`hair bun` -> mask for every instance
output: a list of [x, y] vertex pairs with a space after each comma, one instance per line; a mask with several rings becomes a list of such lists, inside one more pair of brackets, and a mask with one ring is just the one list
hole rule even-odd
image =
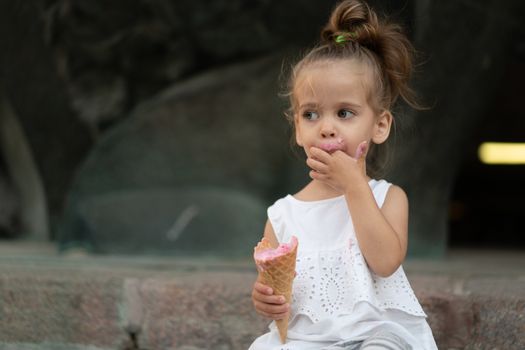
[[412, 74], [414, 50], [408, 39], [404, 34], [401, 26], [384, 18], [379, 19], [375, 12], [365, 3], [359, 0], [344, 0], [335, 7], [327, 24], [321, 33], [321, 43], [330, 47], [346, 42], [356, 42], [358, 46], [374, 53], [378, 60], [387, 86], [390, 91], [391, 100], [385, 105], [390, 106], [394, 104], [399, 94], [411, 107], [420, 108], [408, 83]]
[[358, 0], [345, 0], [338, 4], [333, 11], [328, 22], [321, 33], [321, 41], [325, 43], [335, 43], [335, 39], [340, 35], [344, 35], [350, 33], [352, 40], [364, 45], [368, 45], [377, 41], [377, 34], [380, 26], [376, 15], [368, 5]]

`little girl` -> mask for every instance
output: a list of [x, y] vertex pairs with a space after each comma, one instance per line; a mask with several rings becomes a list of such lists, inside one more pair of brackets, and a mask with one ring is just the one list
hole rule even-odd
[[286, 304], [283, 296], [277, 295], [259, 280], [254, 283], [252, 297], [256, 312], [276, 321], [290, 313], [287, 343], [281, 344], [274, 322], [270, 326], [270, 331], [255, 340], [249, 350], [296, 349], [437, 349], [425, 315], [412, 290], [401, 265], [407, 249], [408, 203], [405, 191], [385, 181], [371, 178], [377, 173], [394, 118], [392, 110], [399, 96], [412, 107], [417, 107], [408, 84], [412, 69], [412, 47], [398, 25], [382, 20], [365, 4], [357, 0], [342, 1], [333, 11], [329, 21], [321, 34], [321, 42], [294, 66], [289, 82], [291, 110], [288, 116], [294, 128], [296, 142], [305, 151], [312, 181], [297, 193], [278, 200], [268, 209], [268, 220], [263, 234], [275, 245], [289, 241], [294, 234], [299, 240], [292, 304]]

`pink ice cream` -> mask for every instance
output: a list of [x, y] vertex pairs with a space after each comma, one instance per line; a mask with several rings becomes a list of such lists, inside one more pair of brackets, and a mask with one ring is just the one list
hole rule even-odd
[[282, 243], [276, 248], [257, 249], [254, 253], [254, 258], [257, 264], [260, 269], [264, 270], [266, 264], [271, 263], [271, 261], [278, 258], [290, 253], [294, 250], [298, 243], [296, 236], [292, 236], [289, 243]]
[[[287, 303], [292, 303], [292, 292], [293, 282], [296, 272], [295, 272], [298, 243], [298, 239], [293, 235], [289, 243], [280, 244], [277, 248], [273, 248], [269, 240], [264, 236], [254, 249], [254, 259], [259, 273], [258, 280], [273, 289], [273, 295], [282, 295]], [[287, 337], [289, 314], [287, 314], [281, 319], [275, 320], [281, 342], [285, 344]]]

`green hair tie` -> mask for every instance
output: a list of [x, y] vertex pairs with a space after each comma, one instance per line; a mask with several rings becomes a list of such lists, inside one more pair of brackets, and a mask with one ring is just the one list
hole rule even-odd
[[355, 32], [345, 32], [345, 33], [338, 35], [335, 38], [335, 43], [338, 44], [343, 44], [348, 41], [355, 40], [357, 37], [357, 33]]

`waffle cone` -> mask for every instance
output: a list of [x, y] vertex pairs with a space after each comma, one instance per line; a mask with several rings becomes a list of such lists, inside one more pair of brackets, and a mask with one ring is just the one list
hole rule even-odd
[[[295, 276], [295, 270], [297, 250], [298, 244], [295, 244], [292, 250], [288, 253], [272, 259], [262, 261], [262, 260], [255, 259], [256, 264], [259, 272], [259, 276], [263, 283], [273, 289], [275, 295], [283, 295], [285, 298], [287, 303], [291, 304], [292, 290], [293, 281]], [[289, 317], [289, 313], [284, 319], [274, 321], [278, 329], [281, 341], [284, 345], [286, 341]], [[272, 247], [269, 241], [264, 237], [255, 249], [254, 255], [263, 250], [271, 249]]]

